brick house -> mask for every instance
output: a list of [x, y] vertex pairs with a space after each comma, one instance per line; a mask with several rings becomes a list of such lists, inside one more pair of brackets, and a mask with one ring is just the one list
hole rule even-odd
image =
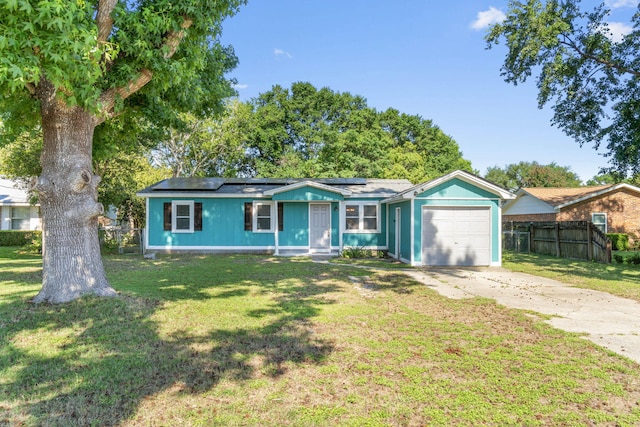
[[503, 221], [589, 221], [606, 233], [627, 233], [631, 239], [640, 237], [640, 188], [625, 183], [621, 184], [572, 188], [523, 188], [518, 191], [515, 199], [507, 201], [503, 208]]

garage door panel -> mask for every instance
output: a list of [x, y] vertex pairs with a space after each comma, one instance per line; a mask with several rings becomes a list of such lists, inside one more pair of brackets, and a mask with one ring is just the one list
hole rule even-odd
[[423, 207], [423, 233], [422, 264], [427, 265], [440, 265], [444, 266], [451, 265], [469, 266], [476, 265], [489, 265], [491, 252], [490, 225], [490, 208], [458, 207]]

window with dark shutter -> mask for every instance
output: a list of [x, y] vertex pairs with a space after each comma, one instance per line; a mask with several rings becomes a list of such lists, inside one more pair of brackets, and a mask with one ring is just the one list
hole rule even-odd
[[202, 231], [203, 227], [202, 222], [202, 204], [201, 202], [198, 202], [194, 203], [194, 231]]
[[283, 231], [284, 229], [283, 216], [283, 204], [282, 202], [278, 202], [277, 205], [278, 225], [278, 229], [279, 231]]
[[247, 231], [252, 231], [253, 215], [253, 203], [249, 202], [248, 202], [244, 204], [244, 230]]
[[171, 208], [172, 204], [169, 202], [165, 202], [164, 205], [163, 229], [165, 231], [171, 231], [172, 229], [172, 212]]

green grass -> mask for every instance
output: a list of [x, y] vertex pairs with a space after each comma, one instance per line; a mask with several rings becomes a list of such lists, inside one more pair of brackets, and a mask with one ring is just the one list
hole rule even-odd
[[505, 253], [503, 257], [503, 267], [514, 271], [532, 274], [553, 279], [582, 288], [591, 289], [610, 293], [621, 297], [633, 299], [640, 302], [640, 266], [627, 264], [603, 264], [578, 260], [559, 258], [543, 255], [531, 254]]
[[160, 256], [155, 261], [132, 255], [104, 257], [108, 278], [122, 296], [111, 299], [86, 298], [64, 305], [31, 305], [28, 300], [37, 293], [41, 276], [39, 259], [7, 247], [0, 249], [0, 425], [236, 426], [377, 426], [400, 425], [465, 426], [524, 425], [528, 426], [633, 425], [640, 424], [640, 366], [572, 334], [561, 332], [521, 312], [502, 307], [487, 299], [449, 300], [393, 270], [375, 272], [346, 265], [317, 264], [308, 259], [232, 255], [222, 256]]

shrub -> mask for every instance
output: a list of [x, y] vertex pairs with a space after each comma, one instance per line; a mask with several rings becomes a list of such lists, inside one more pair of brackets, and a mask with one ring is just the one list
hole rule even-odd
[[23, 246], [29, 244], [37, 235], [41, 240], [41, 231], [12, 230], [4, 230], [0, 232], [0, 246]]
[[345, 247], [340, 255], [345, 258], [368, 258], [372, 256], [372, 251], [363, 247]]
[[42, 239], [42, 232], [38, 232], [33, 234], [33, 236], [30, 242], [27, 243], [24, 247], [26, 251], [33, 253], [42, 254], [42, 246], [43, 248]]
[[613, 254], [612, 256], [616, 263], [621, 264], [625, 262], [625, 258], [623, 255], [619, 254]]
[[636, 265], [640, 265], [640, 253], [636, 253], [636, 254], [629, 256], [626, 259], [627, 263]]
[[624, 251], [628, 249], [629, 243], [629, 238], [628, 234], [622, 233], [608, 233], [607, 236], [611, 241], [612, 245], [612, 250], [617, 250]]

